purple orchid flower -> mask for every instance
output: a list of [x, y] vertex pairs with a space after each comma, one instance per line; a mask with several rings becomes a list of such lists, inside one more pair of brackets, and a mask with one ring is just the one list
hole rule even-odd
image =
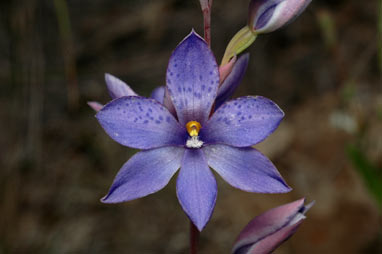
[[272, 209], [256, 217], [242, 230], [234, 244], [232, 252], [234, 254], [266, 254], [270, 253], [294, 234], [302, 222], [306, 218], [305, 213], [313, 206], [314, 202], [304, 206], [305, 198]]
[[256, 33], [266, 33], [271, 32], [291, 22], [302, 13], [312, 0], [251, 0], [249, 7], [249, 11], [248, 26]]
[[[105, 78], [106, 84], [110, 97], [113, 99], [119, 98], [125, 96], [138, 96], [138, 94], [128, 85], [123, 81], [112, 75], [108, 73], [105, 73]], [[151, 98], [155, 99], [161, 103], [163, 103], [164, 94], [164, 90], [165, 90], [164, 86], [159, 86], [153, 90], [152, 95], [151, 93]], [[98, 102], [92, 101], [91, 101], [87, 103], [91, 108], [97, 112], [102, 109], [104, 105]]]
[[280, 108], [273, 102], [266, 98], [249, 96], [226, 102], [211, 115], [219, 84], [218, 66], [212, 52], [201, 37], [192, 31], [177, 47], [172, 54], [167, 70], [166, 91], [176, 112], [175, 116], [164, 106], [155, 100], [136, 96], [126, 96], [111, 101], [98, 112], [96, 117], [108, 135], [122, 145], [143, 150], [137, 153], [123, 165], [116, 177], [107, 195], [101, 201], [105, 203], [116, 203], [136, 199], [158, 191], [165, 187], [175, 173], [180, 169], [177, 180], [177, 196], [183, 209], [197, 228], [201, 231], [211, 217], [217, 197], [217, 187], [215, 178], [209, 167], [213, 168], [221, 177], [234, 187], [250, 192], [267, 193], [283, 193], [291, 190], [270, 160], [251, 146], [261, 142], [277, 128], [284, 115]]

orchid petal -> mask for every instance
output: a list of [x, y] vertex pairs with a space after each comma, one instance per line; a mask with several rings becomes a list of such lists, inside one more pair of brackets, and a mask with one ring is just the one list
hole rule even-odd
[[134, 148], [143, 149], [149, 149], [169, 145], [184, 146], [187, 133], [184, 127], [180, 126], [174, 117], [165, 107], [155, 100], [134, 96], [117, 98], [106, 105], [97, 113], [96, 117], [108, 135], [120, 144]]
[[101, 201], [105, 203], [114, 203], [123, 202], [139, 198], [151, 194], [160, 190], [167, 185], [171, 178], [180, 167], [184, 152], [184, 148], [172, 147], [163, 147], [160, 148], [142, 151], [136, 154], [124, 164], [115, 178], [109, 192]]
[[187, 149], [184, 154], [182, 165], [177, 180], [177, 195], [182, 208], [197, 228], [201, 231], [209, 220], [212, 214], [215, 205], [217, 193], [217, 188], [216, 181], [212, 173], [208, 167], [203, 151], [200, 149]]
[[123, 96], [137, 96], [137, 95], [126, 83], [114, 76], [110, 74], [106, 73], [105, 75], [105, 79], [109, 93], [112, 99], [119, 98]]
[[257, 33], [264, 33], [271, 32], [291, 22], [302, 13], [312, 0], [251, 0], [249, 8], [249, 26]]
[[212, 105], [216, 96], [219, 83], [219, 77], [218, 68], [213, 54], [203, 39], [193, 31], [177, 46], [170, 59], [167, 71], [167, 87], [178, 116], [179, 122], [183, 125], [190, 121], [197, 121], [202, 124], [208, 119]]
[[[219, 66], [219, 74], [220, 84], [222, 84], [226, 78], [231, 72], [233, 67], [236, 62], [237, 58], [236, 54], [234, 57], [232, 57], [230, 61], [226, 64]], [[218, 92], [219, 94], [219, 91]]]
[[248, 96], [244, 97], [241, 97], [235, 100], [227, 102], [217, 109], [205, 126], [201, 129], [200, 134], [201, 140], [207, 144], [217, 144], [217, 143], [230, 145], [238, 147], [246, 147], [254, 145], [262, 141], [276, 129], [283, 118], [284, 114], [280, 108], [275, 103], [268, 99], [260, 96]]
[[90, 101], [86, 103], [93, 109], [93, 110], [97, 112], [101, 110], [102, 109], [104, 105], [103, 105], [98, 102], [92, 101]]
[[176, 113], [175, 107], [174, 106], [171, 100], [171, 96], [170, 95], [167, 87], [165, 87], [164, 95], [163, 104], [173, 116], [177, 118]]
[[216, 109], [220, 107], [224, 102], [232, 96], [238, 86], [241, 82], [243, 78], [248, 65], [249, 58], [249, 54], [247, 53], [246, 53], [239, 58], [234, 65], [231, 72], [228, 75], [220, 87], [218, 91], [218, 94], [215, 103], [215, 107]]
[[254, 218], [241, 232], [235, 242], [232, 253], [237, 254], [265, 254], [269, 253], [279, 246], [283, 242], [289, 238], [297, 229], [298, 227], [305, 218], [305, 214], [309, 208], [313, 205], [313, 202], [305, 206], [304, 205], [305, 198], [274, 208]]
[[254, 148], [240, 148], [224, 145], [210, 145], [203, 148], [207, 159], [208, 165], [212, 168], [227, 182], [234, 187], [248, 192], [267, 193], [284, 193], [290, 191], [291, 189], [286, 183], [270, 160]]
[[165, 91], [165, 87], [164, 86], [160, 86], [156, 88], [152, 91], [151, 95], [151, 99], [152, 98], [156, 100], [162, 104], [163, 104]]

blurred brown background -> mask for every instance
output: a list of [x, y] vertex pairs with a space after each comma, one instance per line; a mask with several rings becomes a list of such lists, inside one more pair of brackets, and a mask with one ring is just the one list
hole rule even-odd
[[[188, 222], [176, 199], [174, 179], [163, 191], [132, 202], [115, 205], [104, 205], [98, 201], [107, 191], [121, 165], [135, 152], [112, 141], [103, 131], [94, 117], [94, 113], [85, 103], [90, 100], [109, 101], [103, 75], [108, 72], [124, 80], [140, 94], [148, 96], [153, 88], [164, 83], [168, 58], [175, 47], [193, 27], [202, 34], [202, 17], [198, 1], [165, 0], [157, 1], [56, 0], [52, 1], [15, 0], [0, 2], [0, 253], [188, 253]], [[308, 218], [292, 238], [274, 253], [281, 254], [303, 253], [320, 254], [382, 253], [381, 207], [382, 201], [382, 123], [381, 40], [381, 0], [361, 1], [355, 0], [321, 1], [315, 0], [295, 22], [273, 33], [260, 36], [249, 50], [251, 57], [246, 76], [235, 96], [251, 94], [265, 96], [277, 102], [287, 115], [279, 129], [258, 148], [269, 156], [294, 190], [284, 195], [251, 194], [236, 190], [218, 178], [219, 188], [217, 204], [212, 218], [201, 236], [200, 253], [228, 253], [237, 234], [251, 218], [268, 209], [305, 196], [309, 201], [316, 200], [316, 205], [308, 212]], [[215, 0], [212, 12], [212, 47], [219, 60], [229, 40], [246, 22], [248, 1]]]

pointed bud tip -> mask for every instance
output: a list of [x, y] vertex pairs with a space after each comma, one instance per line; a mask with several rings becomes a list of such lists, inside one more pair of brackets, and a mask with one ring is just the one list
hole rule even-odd
[[97, 102], [93, 101], [88, 101], [87, 103], [89, 107], [91, 107], [94, 111], [98, 112], [99, 111], [103, 108], [103, 105]]

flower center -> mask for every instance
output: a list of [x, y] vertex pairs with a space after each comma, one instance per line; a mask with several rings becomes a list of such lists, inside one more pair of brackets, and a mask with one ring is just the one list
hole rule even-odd
[[200, 123], [196, 121], [190, 121], [186, 124], [186, 128], [188, 133], [190, 137], [188, 139], [186, 143], [186, 147], [191, 148], [198, 148], [202, 147], [203, 143], [203, 141], [199, 140], [199, 136], [198, 135], [201, 128], [202, 127]]
[[201, 128], [201, 124], [199, 122], [195, 121], [190, 121], [186, 124], [186, 128], [188, 132], [191, 137], [196, 136], [198, 136], [199, 131]]

